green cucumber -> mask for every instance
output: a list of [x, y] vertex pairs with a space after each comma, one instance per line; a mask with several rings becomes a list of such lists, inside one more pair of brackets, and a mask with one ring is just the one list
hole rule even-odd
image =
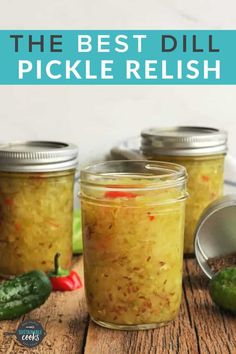
[[27, 313], [43, 304], [49, 296], [52, 290], [51, 282], [45, 273], [41, 271], [30, 271], [32, 272], [25, 273], [10, 280], [4, 282], [0, 284], [0, 320], [7, 320], [16, 318], [22, 315]]
[[224, 268], [226, 269], [220, 271], [211, 279], [210, 284], [210, 294], [213, 301], [219, 306], [234, 313], [236, 313], [236, 267], [233, 267], [229, 268]]

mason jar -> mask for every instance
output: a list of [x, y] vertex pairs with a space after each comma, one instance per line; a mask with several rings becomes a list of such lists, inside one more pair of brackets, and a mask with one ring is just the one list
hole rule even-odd
[[186, 214], [184, 253], [189, 254], [194, 253], [194, 233], [199, 219], [204, 209], [213, 201], [219, 198], [223, 194], [224, 172], [224, 161], [227, 148], [227, 133], [221, 130], [210, 128], [184, 126], [186, 127], [165, 128], [161, 129], [153, 128], [142, 131], [141, 136], [142, 136], [141, 149], [144, 155], [149, 158], [156, 160], [162, 160], [177, 163], [186, 167], [188, 175], [188, 187], [189, 197], [187, 201]]
[[86, 168], [81, 171], [81, 197], [85, 286], [88, 311], [93, 321], [102, 326], [115, 329], [144, 329], [153, 328], [166, 324], [177, 316], [181, 300], [184, 226], [186, 191], [186, 172], [184, 167], [175, 164], [160, 162], [138, 161], [112, 161], [98, 164]]
[[78, 151], [75, 145], [57, 142], [36, 141], [0, 144], [0, 274], [5, 275], [14, 275], [36, 269], [47, 271], [53, 269], [54, 256], [57, 252], [61, 253], [61, 267], [66, 268], [70, 267], [72, 254], [73, 191], [75, 171], [78, 163], [77, 159]]

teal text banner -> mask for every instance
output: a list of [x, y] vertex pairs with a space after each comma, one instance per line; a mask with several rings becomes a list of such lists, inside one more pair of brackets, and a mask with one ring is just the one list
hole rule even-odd
[[190, 30], [64, 30], [1, 30], [0, 35], [0, 85], [7, 85], [236, 85], [236, 30]]

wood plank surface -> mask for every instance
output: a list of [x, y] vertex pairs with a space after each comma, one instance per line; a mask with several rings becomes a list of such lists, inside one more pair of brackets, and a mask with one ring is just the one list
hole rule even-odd
[[[12, 321], [1, 321], [0, 326], [0, 353], [9, 354], [22, 353], [57, 354], [77, 354], [81, 353], [90, 354], [174, 354], [178, 353], [183, 354], [236, 354], [236, 317], [228, 313], [219, 310], [211, 301], [208, 291], [208, 281], [202, 274], [194, 259], [185, 259], [183, 294], [183, 300], [178, 318], [167, 326], [158, 329], [145, 331], [115, 331], [102, 328], [91, 322], [88, 317], [84, 295], [84, 289], [68, 293], [53, 293], [43, 306], [18, 320]], [[14, 332], [22, 319], [34, 319], [40, 321], [47, 333], [42, 343], [34, 349], [28, 349], [20, 345], [13, 336], [5, 336], [4, 332]], [[74, 267], [82, 276], [82, 259], [81, 257]]]
[[[80, 289], [75, 291], [63, 293], [60, 292], [52, 293], [47, 301], [44, 305], [19, 319], [20, 320], [8, 321], [4, 321], [0, 322], [0, 353], [7, 354], [24, 354], [28, 353], [47, 354], [55, 354], [62, 353], [64, 354], [83, 353], [84, 341], [86, 334], [88, 322], [85, 299], [83, 290]], [[28, 349], [19, 344], [15, 337], [16, 336], [5, 336], [3, 332], [11, 332], [16, 330], [18, 325], [21, 321], [27, 319], [36, 320], [40, 322], [47, 334], [42, 343], [33, 349]], [[83, 274], [82, 265], [82, 260], [81, 257], [74, 267], [79, 273], [81, 275]]]

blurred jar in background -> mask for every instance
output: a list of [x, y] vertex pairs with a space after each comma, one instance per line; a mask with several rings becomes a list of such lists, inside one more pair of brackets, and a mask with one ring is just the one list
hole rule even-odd
[[0, 145], [0, 274], [5, 275], [15, 275], [35, 269], [46, 271], [53, 269], [53, 262], [55, 253], [61, 253], [61, 266], [68, 269], [71, 265], [72, 249], [73, 196], [75, 171], [78, 163], [77, 159], [78, 151], [76, 146], [66, 143], [34, 141]]
[[153, 128], [142, 131], [141, 149], [146, 158], [153, 160], [160, 160], [172, 162], [180, 164], [186, 167], [188, 175], [188, 187], [189, 197], [187, 201], [186, 210], [185, 237], [184, 248], [184, 254], [192, 254], [194, 251], [194, 232], [200, 217], [204, 209], [213, 201], [218, 198], [223, 194], [224, 173], [224, 160], [227, 149], [227, 132], [212, 128], [180, 126], [180, 127], [157, 129], [159, 128]]

